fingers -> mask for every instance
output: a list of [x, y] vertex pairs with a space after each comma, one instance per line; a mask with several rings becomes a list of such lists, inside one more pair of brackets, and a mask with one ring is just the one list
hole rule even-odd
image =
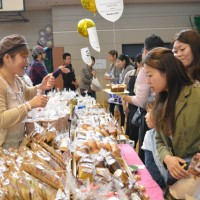
[[178, 165], [174, 167], [174, 168], [170, 170], [170, 173], [174, 178], [179, 179], [186, 178], [188, 176], [188, 172], [184, 169], [184, 165], [182, 165], [178, 164]]
[[46, 96], [42, 95], [41, 98], [41, 106], [39, 107], [45, 107], [48, 102], [49, 98]]

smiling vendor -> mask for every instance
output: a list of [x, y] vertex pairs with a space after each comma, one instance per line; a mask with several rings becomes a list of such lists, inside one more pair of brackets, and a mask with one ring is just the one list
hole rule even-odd
[[24, 37], [20, 35], [14, 34], [3, 38], [0, 42], [0, 146], [4, 148], [14, 147], [18, 148], [24, 136], [25, 131], [25, 125], [23, 121], [27, 115], [28, 112], [33, 108], [41, 107], [45, 107], [48, 101], [48, 97], [45, 95], [36, 95], [38, 89], [44, 91], [50, 89], [54, 86], [55, 80], [51, 74], [47, 75], [43, 80], [41, 84], [33, 87], [27, 87], [19, 77], [23, 75], [25, 69], [28, 64], [28, 59], [29, 49], [26, 41]]

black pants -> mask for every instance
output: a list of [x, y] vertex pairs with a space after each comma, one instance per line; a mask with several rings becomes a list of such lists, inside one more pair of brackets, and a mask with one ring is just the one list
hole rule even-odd
[[[92, 91], [93, 92], [88, 92], [87, 95], [92, 97], [96, 99], [96, 92]], [[87, 93], [83, 92], [80, 94], [84, 97], [86, 94]]]
[[128, 113], [126, 127], [126, 135], [128, 135], [130, 140], [133, 140], [135, 144], [134, 143], [134, 147], [135, 147], [138, 141], [138, 138], [139, 126], [136, 126], [131, 123], [131, 121], [135, 112], [136, 112], [137, 108], [138, 107], [130, 104], [129, 105], [128, 107], [130, 112]]
[[110, 104], [109, 109], [110, 113], [114, 116], [114, 112], [115, 106], [119, 106], [118, 107], [120, 113], [121, 121], [121, 126], [124, 126], [125, 117], [123, 109], [123, 106], [118, 104], [110, 103], [109, 106]]
[[145, 135], [147, 130], [149, 130], [148, 126], [147, 126], [145, 118], [146, 112], [146, 110], [142, 108], [141, 109], [141, 123], [139, 127], [139, 137], [138, 135], [139, 145], [138, 154], [140, 158], [143, 162], [144, 164], [145, 162], [144, 150], [141, 149], [144, 139]]

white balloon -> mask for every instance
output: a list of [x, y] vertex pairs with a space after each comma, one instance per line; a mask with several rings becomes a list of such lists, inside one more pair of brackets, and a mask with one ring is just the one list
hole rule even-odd
[[102, 17], [109, 21], [114, 22], [118, 20], [121, 16], [123, 12], [124, 9], [124, 5], [123, 0], [95, 0], [97, 10]]
[[53, 41], [51, 40], [47, 40], [46, 44], [48, 48], [52, 48], [53, 44]]
[[99, 42], [97, 34], [96, 27], [91, 27], [87, 29], [89, 38], [90, 44], [94, 50], [97, 50], [95, 51], [100, 52], [100, 49]]
[[92, 64], [92, 60], [90, 54], [89, 48], [87, 47], [81, 49], [81, 53], [82, 59], [84, 62], [85, 63], [88, 65], [91, 65]]
[[46, 38], [44, 37], [40, 37], [39, 39], [39, 43], [43, 46], [45, 46], [47, 41], [46, 42]]

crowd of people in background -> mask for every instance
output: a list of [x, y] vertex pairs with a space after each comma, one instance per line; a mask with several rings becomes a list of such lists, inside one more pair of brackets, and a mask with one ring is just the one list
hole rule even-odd
[[[195, 154], [200, 152], [200, 127], [199, 123], [200, 115], [200, 36], [197, 31], [191, 29], [189, 30], [183, 30], [176, 34], [172, 42], [172, 49], [165, 48], [163, 39], [159, 36], [154, 34], [145, 38], [144, 43], [144, 47], [138, 54], [133, 61], [128, 55], [120, 54], [115, 50], [109, 50], [107, 58], [110, 63], [109, 70], [104, 77], [108, 84], [125, 84], [130, 94], [108, 94], [109, 111], [113, 116], [116, 109], [120, 112], [120, 126], [125, 128], [125, 132], [129, 139], [134, 141], [134, 148], [138, 145], [138, 155], [144, 163], [152, 176], [162, 189], [166, 191], [166, 199], [172, 199], [176, 198], [170, 192], [170, 186], [179, 181], [184, 179], [186, 184], [189, 175], [187, 170], [182, 167], [185, 163], [188, 165]], [[97, 74], [93, 67], [95, 63], [95, 58], [91, 56], [92, 61], [91, 65], [87, 65], [81, 69], [80, 77], [80, 81], [77, 80], [74, 68], [72, 66], [70, 53], [63, 53], [63, 64], [53, 73], [48, 72], [43, 62], [46, 57], [46, 48], [38, 45], [32, 48], [32, 53], [33, 61], [31, 62], [29, 70], [29, 76], [25, 73], [29, 65], [28, 61], [29, 47], [24, 37], [20, 35], [11, 35], [4, 38], [0, 41], [0, 131], [0, 146], [5, 148], [14, 147], [18, 147], [24, 135], [24, 125], [23, 120], [32, 108], [45, 107], [48, 101], [47, 96], [41, 95], [54, 87], [55, 79], [60, 75], [62, 76], [64, 89], [75, 91], [80, 90], [80, 95], [84, 96], [88, 95], [96, 99], [96, 92], [91, 89], [92, 78], [96, 78]], [[133, 124], [132, 120], [136, 112], [140, 112], [140, 124]], [[40, 94], [36, 93], [40, 88]], [[199, 183], [196, 182], [197, 187]]]

